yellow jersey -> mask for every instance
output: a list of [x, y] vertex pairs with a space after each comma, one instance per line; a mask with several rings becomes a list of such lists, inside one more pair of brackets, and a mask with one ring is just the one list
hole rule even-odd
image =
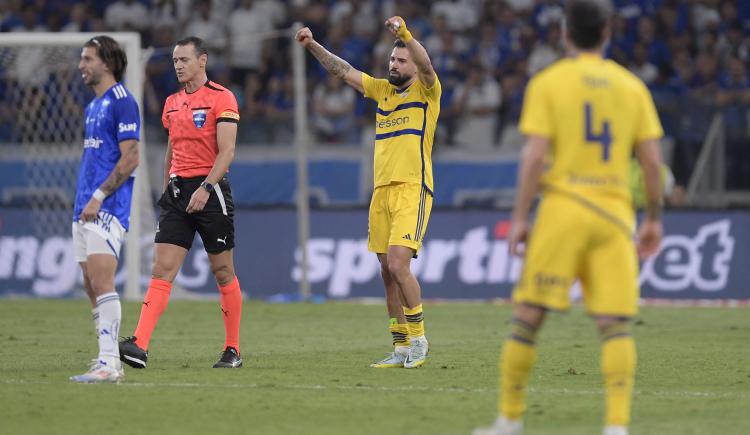
[[540, 136], [551, 140], [548, 163], [542, 182], [544, 193], [559, 192], [577, 197], [624, 220], [629, 225], [633, 222], [629, 178], [629, 166], [634, 147], [646, 140], [662, 138], [663, 131], [651, 95], [643, 82], [630, 72], [616, 63], [591, 54], [583, 54], [575, 57], [563, 59], [537, 74], [530, 82], [525, 93], [519, 128], [523, 134]]
[[418, 79], [405, 89], [399, 90], [385, 79], [376, 79], [362, 72], [362, 80], [365, 97], [375, 100], [378, 104], [375, 121], [374, 174], [374, 188], [397, 182], [419, 183], [433, 193], [432, 154], [433, 140], [440, 109], [441, 85], [437, 77], [434, 84], [429, 88]]

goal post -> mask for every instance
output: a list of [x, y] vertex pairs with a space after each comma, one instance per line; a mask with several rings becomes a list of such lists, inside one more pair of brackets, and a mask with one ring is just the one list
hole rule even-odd
[[[19, 85], [8, 91], [12, 107], [19, 109], [26, 107], [33, 109], [23, 114], [30, 128], [19, 128], [12, 140], [22, 151], [28, 170], [29, 201], [33, 213], [40, 215], [48, 214], [49, 218], [40, 218], [39, 231], [53, 231], [59, 234], [70, 234], [70, 221], [58, 222], [63, 212], [72, 213], [72, 199], [70, 190], [75, 188], [78, 164], [81, 154], [83, 134], [82, 112], [88, 101], [80, 101], [84, 95], [78, 64], [83, 44], [91, 38], [103, 34], [90, 32], [62, 33], [45, 32], [33, 33], [0, 33], [0, 78]], [[126, 271], [125, 275], [124, 298], [133, 300], [141, 297], [141, 277], [145, 267], [141, 239], [154, 230], [154, 211], [149, 184], [145, 147], [145, 130], [142, 126], [139, 145], [140, 157], [135, 179], [129, 231], [126, 238], [124, 253]], [[142, 57], [140, 34], [133, 32], [103, 32], [116, 40], [126, 53], [128, 64], [124, 77], [124, 83], [138, 102], [143, 120], [144, 67], [147, 60]], [[47, 193], [54, 189], [63, 197], [51, 202]]]

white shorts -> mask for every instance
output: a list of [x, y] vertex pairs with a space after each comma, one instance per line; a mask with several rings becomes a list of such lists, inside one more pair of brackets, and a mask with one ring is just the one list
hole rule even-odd
[[108, 213], [100, 211], [97, 220], [93, 222], [84, 222], [80, 221], [72, 223], [72, 231], [74, 250], [74, 254], [77, 262], [83, 262], [87, 261], [87, 256], [95, 254], [106, 254], [113, 255], [119, 259], [119, 255], [122, 244], [124, 240], [125, 231], [118, 219], [114, 216]]

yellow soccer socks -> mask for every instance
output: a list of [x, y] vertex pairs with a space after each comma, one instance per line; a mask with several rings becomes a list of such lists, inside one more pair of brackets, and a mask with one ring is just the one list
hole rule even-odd
[[384, 359], [370, 365], [371, 368], [397, 368], [404, 367], [406, 360], [410, 353], [410, 339], [407, 324], [399, 324], [397, 318], [390, 318], [389, 323], [389, 330], [392, 336], [394, 351]]
[[537, 352], [535, 345], [536, 328], [518, 319], [513, 319], [511, 333], [504, 343], [501, 353], [500, 362], [500, 389], [499, 414], [509, 420], [520, 420], [526, 409], [526, 400], [528, 380], [532, 369], [537, 359]]
[[424, 322], [424, 318], [422, 308], [422, 303], [413, 308], [403, 307], [403, 310], [407, 321], [408, 335], [410, 339], [417, 337], [421, 337], [425, 335]]
[[407, 324], [399, 324], [397, 318], [391, 318], [389, 325], [389, 330], [392, 336], [392, 340], [394, 348], [403, 347], [408, 347], [410, 343], [408, 332], [408, 328]]
[[602, 332], [601, 368], [604, 380], [606, 400], [606, 408], [605, 425], [627, 426], [630, 420], [632, 394], [634, 383], [634, 376], [636, 364], [636, 354], [635, 343], [631, 333], [629, 323], [622, 322], [605, 328]]
[[408, 369], [412, 369], [420, 367], [425, 364], [429, 346], [425, 335], [424, 318], [422, 310], [422, 303], [412, 308], [403, 307], [404, 314], [407, 322], [408, 333], [410, 342], [409, 351], [404, 362], [404, 368]]
[[[636, 363], [636, 354], [635, 343], [630, 330], [630, 324], [626, 322], [619, 322], [602, 329], [601, 334], [602, 340], [601, 365], [605, 389], [605, 426], [625, 426], [629, 425]], [[536, 328], [518, 319], [513, 319], [510, 337], [503, 344], [500, 360], [500, 390], [499, 415], [511, 421], [519, 421], [526, 410], [526, 401], [528, 378], [537, 358], [537, 351], [535, 347]]]

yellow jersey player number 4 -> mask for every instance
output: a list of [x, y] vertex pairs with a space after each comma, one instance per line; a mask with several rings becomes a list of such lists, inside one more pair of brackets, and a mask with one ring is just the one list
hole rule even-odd
[[[512, 253], [525, 256], [523, 271], [513, 294], [514, 307], [510, 333], [503, 346], [500, 359], [501, 385], [497, 420], [493, 426], [476, 430], [475, 434], [521, 435], [530, 372], [537, 358], [536, 337], [548, 311], [569, 309], [569, 290], [575, 281], [581, 282], [585, 309], [595, 322], [601, 337], [601, 367], [605, 390], [605, 435], [627, 435], [636, 362], [635, 346], [630, 327], [632, 318], [637, 314], [638, 290], [638, 255], [647, 256], [657, 252], [662, 233], [659, 173], [660, 164], [659, 145], [662, 130], [651, 96], [643, 83], [626, 69], [600, 56], [607, 37], [613, 8], [604, 0], [570, 0], [566, 5], [566, 43], [569, 56], [536, 75], [526, 89], [519, 128], [527, 137], [520, 164], [518, 188], [509, 243]], [[628, 179], [630, 159], [634, 151], [643, 167], [648, 200], [646, 216], [635, 241], [635, 216], [631, 203]], [[542, 196], [533, 229], [529, 230], [528, 220], [533, 199], [541, 189]]]

